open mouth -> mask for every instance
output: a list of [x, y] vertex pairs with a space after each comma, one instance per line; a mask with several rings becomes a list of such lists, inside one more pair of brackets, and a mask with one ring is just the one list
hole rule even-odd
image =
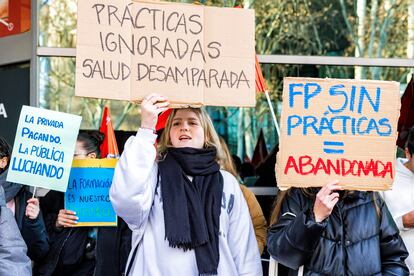
[[192, 138], [186, 135], [181, 135], [180, 137], [179, 135], [179, 140], [182, 141], [192, 140], [190, 139]]

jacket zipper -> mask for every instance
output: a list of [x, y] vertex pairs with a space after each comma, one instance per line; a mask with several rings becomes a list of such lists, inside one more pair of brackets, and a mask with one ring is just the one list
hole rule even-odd
[[55, 272], [56, 267], [60, 257], [61, 252], [67, 241], [72, 232], [73, 228], [71, 228], [65, 239], [62, 244], [57, 255], [56, 261], [53, 267], [53, 270], [52, 275], [54, 271]]

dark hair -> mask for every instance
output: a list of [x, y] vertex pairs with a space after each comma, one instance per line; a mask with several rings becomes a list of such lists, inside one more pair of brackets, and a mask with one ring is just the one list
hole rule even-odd
[[2, 158], [7, 157], [8, 161], [6, 166], [4, 169], [0, 169], [0, 173], [1, 173], [6, 170], [7, 170], [9, 162], [10, 162], [11, 152], [11, 147], [4, 137], [0, 136], [0, 158]]
[[98, 131], [94, 130], [89, 130], [91, 131], [83, 131], [78, 134], [77, 141], [81, 142], [88, 154], [91, 153], [96, 153], [97, 157], [98, 158], [102, 157], [101, 156], [100, 146], [104, 140], [105, 136], [104, 134]]
[[409, 152], [411, 156], [413, 155], [414, 151], [414, 126], [410, 128], [408, 132], [408, 136], [407, 138], [406, 145], [405, 145]]
[[244, 177], [255, 176], [255, 171], [254, 167], [251, 163], [245, 162], [240, 165], [240, 175], [241, 179], [242, 179], [246, 178]]
[[0, 158], [1, 158], [5, 157], [10, 158], [11, 154], [11, 147], [4, 137], [0, 136]]
[[233, 160], [235, 166], [238, 174], [240, 174], [240, 171], [242, 162], [240, 158], [241, 157], [236, 156], [238, 155], [232, 154], [231, 156]]

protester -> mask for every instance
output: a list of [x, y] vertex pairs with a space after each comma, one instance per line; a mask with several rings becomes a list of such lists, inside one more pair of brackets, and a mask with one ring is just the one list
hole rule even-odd
[[[278, 151], [278, 145], [276, 145], [265, 159], [260, 164], [256, 169], [256, 173], [258, 178], [255, 184], [256, 187], [271, 187], [276, 190], [276, 196], [279, 191], [277, 187], [276, 175], [275, 174], [276, 155]], [[265, 196], [261, 196], [259, 201], [263, 211], [265, 218], [269, 219], [271, 216], [272, 210], [274, 206], [275, 201], [275, 197], [270, 195]]]
[[21, 235], [12, 213], [10, 209], [6, 207], [5, 194], [2, 186], [0, 186], [0, 275], [30, 276], [32, 273], [31, 262], [27, 255], [27, 247]]
[[11, 147], [3, 137], [0, 137], [0, 184], [3, 188], [5, 193], [6, 206], [12, 211], [22, 236], [28, 248], [27, 253], [30, 259], [36, 263], [42, 260], [46, 255], [49, 250], [49, 246], [48, 237], [42, 215], [40, 211], [39, 202], [38, 198], [33, 198], [33, 195], [30, 191], [29, 187], [6, 181], [11, 155]]
[[[47, 226], [51, 241], [51, 250], [42, 264], [37, 273], [40, 275], [100, 275], [106, 275], [110, 276], [123, 275], [127, 258], [127, 254], [130, 250], [130, 234], [128, 235], [129, 230], [124, 222], [118, 220], [118, 227], [76, 227], [78, 219], [74, 211], [64, 209], [64, 193], [55, 191], [51, 191], [41, 200], [41, 206], [47, 216]], [[81, 132], [78, 136], [74, 155], [74, 159], [96, 158], [100, 158], [100, 146], [104, 140], [104, 135], [97, 131], [88, 131], [86, 132]]]
[[248, 177], [252, 177], [256, 175], [254, 167], [250, 162], [245, 162], [240, 165], [240, 170], [239, 174], [242, 181], [245, 182]]
[[[253, 192], [249, 190], [245, 185], [239, 184], [249, 209], [250, 216], [254, 227], [255, 234], [259, 249], [261, 255], [266, 244], [267, 228], [267, 223], [263, 213], [262, 209]], [[238, 176], [235, 164], [229, 150], [227, 145], [224, 139], [220, 135], [219, 140], [225, 157], [221, 160], [220, 164], [223, 169], [230, 173], [237, 178]]]
[[113, 182], [110, 193], [112, 203], [118, 215], [123, 217], [133, 231], [133, 244], [126, 275], [226, 275], [262, 275], [259, 253], [247, 207], [236, 179], [229, 172], [221, 171], [217, 162], [222, 156], [217, 135], [208, 116], [204, 110], [195, 108], [181, 109], [174, 109], [170, 115], [158, 146], [158, 158], [154, 146], [156, 138], [155, 129], [158, 114], [166, 109], [169, 104], [167, 98], [156, 94], [150, 94], [141, 103], [141, 126], [136, 135], [128, 140], [116, 168]]
[[334, 181], [319, 189], [312, 188], [304, 189], [293, 188], [278, 199], [273, 218], [277, 219], [269, 230], [267, 244], [268, 250], [272, 257], [282, 264], [292, 269], [297, 269], [303, 265], [303, 275], [408, 275], [408, 270], [404, 261], [408, 255], [407, 251], [383, 199], [376, 192], [343, 191], [338, 182]]
[[414, 275], [414, 197], [413, 199], [414, 191], [414, 126], [409, 131], [409, 132], [405, 148], [405, 154], [406, 158], [398, 158], [396, 162], [396, 169], [395, 178], [392, 190], [386, 191], [383, 194], [384, 199], [387, 204], [392, 215], [400, 231], [403, 240], [410, 254], [406, 260], [406, 263], [410, 270], [410, 275]]

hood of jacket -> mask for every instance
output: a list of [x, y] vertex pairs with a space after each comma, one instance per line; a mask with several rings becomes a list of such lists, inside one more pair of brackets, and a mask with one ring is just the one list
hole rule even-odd
[[22, 187], [22, 185], [6, 181], [7, 177], [8, 169], [1, 174], [0, 175], [0, 184], [3, 188], [4, 190], [5, 198], [6, 202], [8, 202], [16, 196]]

